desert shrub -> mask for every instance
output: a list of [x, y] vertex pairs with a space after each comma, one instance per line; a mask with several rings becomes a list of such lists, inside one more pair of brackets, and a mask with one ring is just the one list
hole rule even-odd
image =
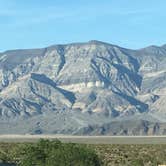
[[58, 140], [54, 141], [45, 140], [41, 140], [36, 144], [31, 144], [27, 146], [22, 149], [22, 154], [23, 154], [20, 158], [19, 166], [98, 166], [100, 165], [100, 161], [98, 157], [94, 151], [82, 145], [75, 144], [69, 143], [62, 143]]
[[137, 159], [133, 160], [130, 164], [133, 166], [143, 166], [144, 164], [142, 160], [140, 159]]

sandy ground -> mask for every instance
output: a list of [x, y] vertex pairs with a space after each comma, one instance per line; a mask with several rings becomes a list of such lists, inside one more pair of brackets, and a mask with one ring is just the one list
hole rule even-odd
[[82, 143], [95, 144], [166, 144], [166, 136], [79, 136], [61, 135], [31, 135], [25, 134], [27, 135], [0, 135], [0, 142], [35, 142], [40, 139], [48, 139], [52, 140], [57, 139], [61, 140], [63, 142]]

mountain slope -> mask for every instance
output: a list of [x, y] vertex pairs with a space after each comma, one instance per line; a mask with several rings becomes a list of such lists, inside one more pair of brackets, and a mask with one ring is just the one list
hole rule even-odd
[[[7, 51], [0, 54], [0, 118], [2, 125], [0, 133], [16, 132], [17, 133], [46, 133], [81, 134], [164, 134], [165, 128], [165, 121], [166, 79], [166, 47], [151, 46], [140, 50], [132, 50], [102, 42], [96, 41], [91, 41], [87, 43], [77, 43], [65, 45], [56, 45], [41, 49]], [[156, 124], [163, 129], [157, 131], [153, 129]], [[133, 132], [136, 127], [137, 132]]]

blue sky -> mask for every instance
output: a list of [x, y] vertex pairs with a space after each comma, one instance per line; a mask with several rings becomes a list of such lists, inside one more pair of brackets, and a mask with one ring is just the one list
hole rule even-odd
[[124, 47], [138, 49], [150, 45], [161, 45], [166, 43], [166, 0], [26, 0], [0, 0], [0, 51], [4, 51], [9, 49], [45, 47], [54, 44], [77, 42], [83, 42], [91, 40], [99, 40], [119, 45]]

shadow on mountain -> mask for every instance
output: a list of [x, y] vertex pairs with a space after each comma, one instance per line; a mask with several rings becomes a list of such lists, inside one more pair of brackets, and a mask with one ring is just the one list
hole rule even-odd
[[117, 92], [114, 91], [114, 93], [120, 96], [126, 100], [132, 105], [136, 107], [141, 113], [146, 112], [148, 109], [148, 105], [134, 98], [123, 93]]
[[63, 89], [56, 86], [56, 83], [45, 75], [44, 74], [40, 74], [32, 73], [31, 76], [31, 78], [35, 80], [50, 86], [57, 90], [61, 93], [72, 103], [74, 103], [76, 99], [75, 95], [74, 94], [74, 93], [68, 91]]
[[136, 83], [138, 87], [140, 87], [142, 82], [142, 77], [136, 73], [135, 73], [131, 71], [127, 68], [121, 65], [117, 64], [112, 64], [117, 70], [123, 74], [127, 74], [129, 77], [130, 78]]

